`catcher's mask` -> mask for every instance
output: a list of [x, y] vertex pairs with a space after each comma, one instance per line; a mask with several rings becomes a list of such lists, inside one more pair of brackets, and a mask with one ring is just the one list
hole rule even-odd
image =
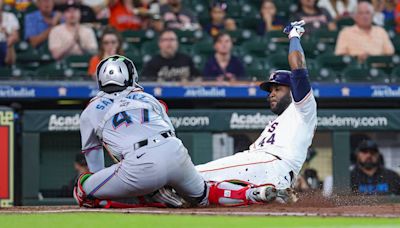
[[292, 73], [290, 71], [284, 70], [277, 70], [271, 74], [268, 81], [265, 81], [260, 84], [260, 88], [265, 91], [270, 92], [271, 92], [271, 86], [274, 84], [289, 86], [290, 86], [290, 78]]
[[138, 83], [138, 74], [135, 66], [131, 60], [123, 56], [118, 55], [114, 55], [102, 60], [98, 65], [96, 70], [96, 74], [99, 88], [99, 90], [103, 91], [107, 93], [119, 92], [124, 90], [128, 87], [132, 86], [142, 88]]

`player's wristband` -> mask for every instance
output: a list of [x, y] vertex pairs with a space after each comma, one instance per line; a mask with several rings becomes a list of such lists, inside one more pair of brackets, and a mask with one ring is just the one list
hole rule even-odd
[[295, 51], [298, 51], [304, 54], [304, 52], [301, 45], [300, 40], [298, 37], [292, 37], [290, 40], [289, 50], [289, 54]]

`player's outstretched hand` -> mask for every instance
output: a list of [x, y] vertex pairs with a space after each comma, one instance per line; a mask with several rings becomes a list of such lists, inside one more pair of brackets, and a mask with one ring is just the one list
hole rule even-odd
[[302, 27], [305, 25], [305, 21], [303, 20], [299, 21], [292, 22], [284, 28], [283, 32], [287, 34], [290, 40], [292, 37], [298, 37], [300, 40], [300, 38], [303, 34], [305, 31], [306, 30]]

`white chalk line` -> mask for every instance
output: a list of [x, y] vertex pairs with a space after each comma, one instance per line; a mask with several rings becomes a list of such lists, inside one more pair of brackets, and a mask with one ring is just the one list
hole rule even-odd
[[32, 210], [28, 211], [24, 210], [7, 210], [1, 211], [0, 209], [0, 214], [48, 214], [71, 213], [89, 213], [93, 212], [110, 213], [140, 214], [167, 215], [191, 215], [214, 216], [275, 216], [273, 217], [280, 216], [307, 217], [311, 216], [312, 217], [363, 217], [386, 218], [399, 218], [399, 215], [395, 214], [377, 214], [355, 213], [321, 213], [299, 212], [242, 212], [204, 211], [180, 211], [176, 210], [172, 211], [158, 210], [145, 210], [113, 209], [58, 209], [54, 210]]

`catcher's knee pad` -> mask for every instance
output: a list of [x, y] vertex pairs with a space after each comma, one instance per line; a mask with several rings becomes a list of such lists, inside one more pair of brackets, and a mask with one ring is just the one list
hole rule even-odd
[[99, 200], [94, 199], [90, 199], [88, 198], [86, 193], [83, 188], [83, 183], [93, 174], [91, 173], [82, 173], [78, 178], [77, 183], [76, 183], [73, 191], [73, 195], [76, 201], [80, 207], [86, 207], [90, 208], [99, 207]]
[[209, 189], [208, 200], [210, 204], [213, 204], [227, 206], [236, 206], [247, 205], [251, 203], [247, 197], [247, 192], [251, 187], [251, 185], [242, 185], [234, 184], [228, 181], [223, 181], [221, 182], [209, 182]]

